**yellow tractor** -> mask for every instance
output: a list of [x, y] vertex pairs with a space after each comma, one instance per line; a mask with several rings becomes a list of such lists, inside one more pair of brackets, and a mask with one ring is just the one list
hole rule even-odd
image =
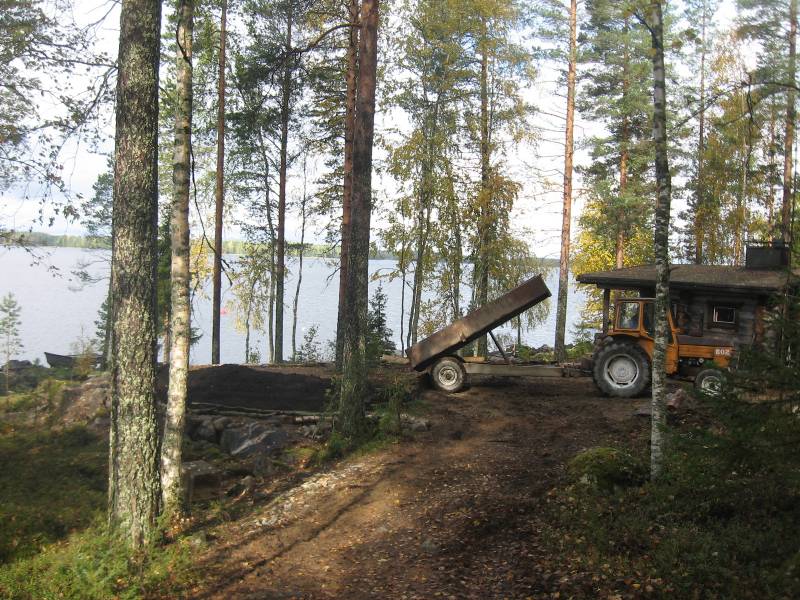
[[[641, 394], [650, 385], [652, 359], [654, 343], [654, 298], [625, 298], [617, 301], [614, 312], [614, 318], [608, 333], [599, 340], [593, 355], [592, 373], [596, 385], [605, 394], [618, 397], [632, 397]], [[722, 380], [719, 370], [728, 368], [734, 349], [731, 340], [718, 337], [685, 335], [674, 323], [672, 311], [668, 311], [669, 335], [666, 360], [666, 371], [669, 376], [694, 377], [694, 386], [707, 393], [717, 393]]]

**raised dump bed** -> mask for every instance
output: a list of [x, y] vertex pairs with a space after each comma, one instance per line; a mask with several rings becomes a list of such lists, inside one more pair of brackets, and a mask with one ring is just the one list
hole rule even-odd
[[433, 384], [441, 390], [452, 392], [460, 390], [465, 384], [467, 374], [476, 374], [506, 376], [564, 376], [561, 367], [545, 365], [517, 365], [509, 362], [496, 364], [466, 360], [456, 354], [460, 349], [482, 336], [490, 333], [493, 329], [515, 317], [551, 296], [551, 293], [540, 275], [534, 277], [500, 297], [468, 314], [407, 349], [411, 367], [419, 372], [429, 369]]

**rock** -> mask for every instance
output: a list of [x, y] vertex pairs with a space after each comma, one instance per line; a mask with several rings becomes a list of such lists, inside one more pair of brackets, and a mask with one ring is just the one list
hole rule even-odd
[[226, 491], [226, 495], [230, 497], [236, 497], [246, 493], [248, 493], [255, 489], [256, 483], [256, 479], [252, 476], [248, 475], [234, 485]]
[[420, 547], [423, 551], [429, 554], [435, 554], [439, 552], [439, 547], [431, 538], [427, 538], [421, 543]]
[[403, 426], [408, 428], [412, 431], [417, 432], [423, 432], [429, 430], [431, 425], [429, 420], [404, 414], [402, 414], [401, 419]]
[[217, 431], [214, 425], [213, 419], [209, 417], [205, 417], [196, 428], [195, 427], [192, 433], [192, 439], [196, 441], [205, 441], [213, 443], [217, 443]]
[[641, 404], [636, 410], [633, 414], [640, 417], [650, 417], [652, 413], [650, 404]]
[[691, 399], [683, 387], [677, 389], [673, 392], [667, 395], [666, 404], [668, 409], [676, 410], [686, 406], [690, 403]]
[[209, 463], [202, 460], [185, 462], [181, 467], [181, 476], [183, 480], [184, 501], [188, 506], [191, 502], [197, 488], [203, 486], [215, 486], [220, 484], [220, 474], [219, 470]]
[[223, 416], [219, 417], [213, 419], [212, 423], [214, 428], [217, 433], [220, 433], [231, 424], [232, 418]]
[[268, 453], [280, 450], [287, 446], [290, 440], [289, 435], [284, 431], [270, 429], [260, 423], [250, 423], [240, 427], [228, 428], [223, 431], [220, 440], [220, 446], [223, 451], [235, 456], [247, 456], [258, 453]]

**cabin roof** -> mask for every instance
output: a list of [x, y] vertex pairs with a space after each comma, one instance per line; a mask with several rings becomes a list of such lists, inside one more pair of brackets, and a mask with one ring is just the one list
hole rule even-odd
[[[775, 269], [755, 269], [742, 266], [677, 264], [670, 267], [670, 288], [676, 290], [702, 290], [720, 292], [770, 294], [784, 289], [787, 281], [787, 274], [785, 270]], [[586, 273], [577, 276], [577, 282], [585, 284], [594, 284], [601, 288], [620, 289], [654, 288], [656, 279], [656, 265], [643, 265], [619, 269]], [[800, 270], [794, 270], [793, 276], [800, 276]]]

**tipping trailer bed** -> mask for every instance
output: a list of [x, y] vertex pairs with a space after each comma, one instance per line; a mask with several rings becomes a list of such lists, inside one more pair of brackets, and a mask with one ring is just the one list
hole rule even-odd
[[457, 351], [476, 339], [486, 334], [491, 335], [492, 330], [551, 296], [549, 289], [539, 274], [495, 300], [475, 310], [409, 348], [407, 352], [411, 367], [418, 372], [430, 368], [434, 384], [445, 391], [456, 391], [462, 387], [465, 373], [505, 376], [563, 376], [561, 367], [542, 365], [524, 365], [480, 363], [466, 361], [456, 355]]

